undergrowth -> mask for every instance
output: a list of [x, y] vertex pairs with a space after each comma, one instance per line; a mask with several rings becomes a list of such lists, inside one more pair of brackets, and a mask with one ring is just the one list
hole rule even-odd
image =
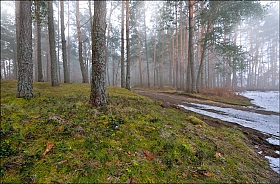
[[62, 83], [57, 87], [51, 87], [50, 83], [34, 83], [34, 89], [35, 97], [28, 100], [15, 98], [16, 94], [16, 81], [1, 81], [1, 127], [0, 131], [1, 141], [0, 157], [1, 161], [1, 181], [6, 183], [11, 182], [42, 183], [73, 182], [77, 183], [96, 182], [128, 182], [132, 183], [163, 182], [167, 183], [174, 182], [204, 183], [209, 182], [213, 183], [238, 182], [243, 183], [268, 182], [267, 170], [270, 165], [245, 144], [246, 137], [240, 132], [227, 128], [215, 128], [209, 126], [193, 116], [189, 116], [182, 112], [175, 109], [164, 109], [158, 103], [124, 89], [113, 87], [107, 87], [107, 96], [110, 102], [108, 106], [96, 109], [89, 104], [90, 84], [71, 83], [67, 84]]
[[206, 100], [210, 100], [218, 102], [220, 102], [228, 104], [244, 106], [256, 106], [250, 102], [252, 100], [237, 94], [233, 91], [227, 88], [210, 88], [208, 89], [203, 89], [198, 93], [187, 93], [183, 92], [179, 94], [186, 95], [192, 97]]

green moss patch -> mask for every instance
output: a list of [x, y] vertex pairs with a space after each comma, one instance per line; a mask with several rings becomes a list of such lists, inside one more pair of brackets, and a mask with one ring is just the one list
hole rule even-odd
[[245, 144], [246, 137], [238, 131], [226, 128], [216, 128], [210, 127], [194, 116], [188, 116], [177, 109], [165, 109], [152, 100], [121, 88], [107, 87], [108, 106], [96, 109], [89, 104], [90, 85], [74, 83], [65, 84], [61, 83], [59, 87], [51, 87], [49, 83], [34, 83], [35, 97], [29, 100], [15, 98], [16, 94], [16, 81], [1, 81], [1, 127], [0, 132], [1, 140], [0, 144], [1, 148], [0, 154], [1, 160], [1, 181], [6, 182], [46, 183], [65, 182], [82, 183], [91, 182], [135, 182], [139, 183], [158, 182], [217, 183], [248, 182], [253, 183], [257, 182], [264, 183], [269, 181], [269, 176], [266, 171], [269, 166], [261, 157]]

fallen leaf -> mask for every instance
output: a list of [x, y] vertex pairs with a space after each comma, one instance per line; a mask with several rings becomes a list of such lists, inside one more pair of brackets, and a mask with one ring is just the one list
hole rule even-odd
[[219, 152], [218, 152], [215, 154], [216, 158], [221, 157], [222, 157], [221, 153]]
[[113, 162], [106, 162], [106, 166], [107, 164], [108, 166], [113, 164], [111, 163]]
[[146, 156], [147, 160], [151, 160], [155, 158], [155, 156], [147, 150], [144, 150], [144, 152]]
[[193, 174], [192, 176], [196, 178], [199, 178], [198, 174]]
[[62, 161], [55, 163], [55, 164], [59, 165], [64, 163], [68, 161], [66, 160], [62, 160]]
[[186, 179], [187, 177], [188, 176], [184, 173], [183, 172], [182, 177]]
[[109, 123], [107, 122], [103, 122], [104, 125], [107, 125]]
[[45, 152], [44, 151], [43, 155], [46, 155], [51, 149], [55, 147], [55, 145], [53, 143], [49, 142], [48, 141]]
[[202, 172], [204, 176], [211, 177], [215, 175], [212, 173]]

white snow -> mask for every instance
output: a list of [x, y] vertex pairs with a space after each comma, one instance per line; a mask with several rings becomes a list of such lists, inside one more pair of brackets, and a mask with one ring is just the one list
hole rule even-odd
[[[272, 137], [267, 139], [271, 144], [280, 145], [279, 134], [280, 129], [279, 120], [280, 120], [279, 115], [267, 115], [261, 114], [254, 112], [238, 110], [230, 108], [225, 108], [208, 105], [183, 102], [181, 102], [185, 105], [177, 105], [191, 111], [208, 116], [215, 118], [222, 119], [220, 120], [231, 122], [239, 124], [245, 127], [253, 128], [266, 134], [272, 135]], [[266, 92], [256, 91], [245, 91], [240, 94], [248, 98], [253, 99], [251, 102], [267, 111], [279, 112], [279, 91], [270, 91]], [[280, 168], [279, 164], [280, 162], [280, 158], [276, 158], [265, 156], [269, 161], [271, 168], [280, 174]], [[258, 154], [262, 154], [261, 150]], [[279, 150], [275, 152], [279, 154]]]
[[269, 91], [265, 92], [259, 91], [244, 91], [246, 92], [239, 93], [239, 94], [248, 98], [253, 99], [251, 102], [256, 105], [261, 107], [268, 111], [279, 112], [279, 91]]
[[[268, 115], [258, 114], [258, 113], [239, 110], [234, 109], [230, 108], [225, 108], [201, 104], [189, 103], [193, 106], [197, 106], [194, 108], [195, 107], [190, 107], [183, 105], [179, 105], [179, 106], [191, 111], [195, 112], [215, 118], [217, 118], [225, 121], [237, 123], [243, 126], [251, 128], [258, 130], [267, 134], [271, 134], [279, 138], [279, 116], [275, 115]], [[210, 112], [206, 110], [213, 110], [216, 112]]]
[[266, 156], [264, 157], [268, 159], [270, 163], [270, 167], [275, 171], [280, 174], [280, 158], [275, 158], [268, 156]]

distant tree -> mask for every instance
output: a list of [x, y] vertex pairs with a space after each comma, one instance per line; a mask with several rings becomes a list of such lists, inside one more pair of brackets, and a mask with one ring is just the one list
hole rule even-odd
[[129, 27], [130, 13], [129, 4], [129, 0], [126, 0], [126, 45], [127, 57], [126, 59], [127, 63], [126, 70], [127, 68], [126, 73], [126, 89], [130, 90], [130, 77], [131, 79], [130, 74], [130, 46], [129, 31]]
[[70, 78], [68, 66], [67, 60], [66, 49], [66, 44], [65, 33], [64, 16], [64, 0], [62, 0], [60, 1], [61, 11], [61, 15], [60, 13], [61, 19], [61, 31], [62, 47], [62, 51], [63, 63], [64, 79], [64, 83], [70, 82]]
[[33, 71], [32, 50], [32, 22], [31, 9], [32, 1], [30, 0], [28, 1], [20, 1], [19, 6], [19, 36], [18, 49], [19, 47], [18, 54], [18, 78], [17, 93], [17, 97], [22, 98], [28, 98], [33, 97]]
[[78, 45], [79, 61], [82, 74], [82, 82], [84, 83], [88, 83], [88, 78], [85, 65], [83, 61], [82, 50], [82, 38], [80, 22], [79, 17], [79, 1], [76, 1], [76, 21], [78, 36]]
[[121, 22], [121, 87], [124, 88], [125, 88], [125, 75], [124, 60], [124, 8], [125, 4], [124, 0], [122, 0], [122, 7]]
[[106, 31], [106, 1], [94, 1], [94, 22], [93, 26], [92, 49], [92, 81], [91, 86], [90, 101], [92, 105], [96, 107], [103, 106], [107, 104], [106, 93], [106, 39], [105, 35]]
[[51, 82], [52, 86], [59, 86], [58, 78], [57, 63], [56, 53], [55, 38], [54, 24], [53, 11], [53, 6], [52, 1], [49, 1], [48, 4], [48, 25], [49, 41], [50, 47], [51, 65]]

